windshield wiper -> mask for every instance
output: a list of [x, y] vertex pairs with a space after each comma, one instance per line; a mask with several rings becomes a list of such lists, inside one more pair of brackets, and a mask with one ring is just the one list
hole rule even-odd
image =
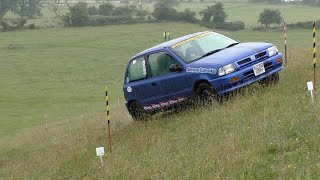
[[238, 44], [241, 44], [238, 42], [234, 43], [232, 43], [223, 49], [229, 48]]
[[225, 48], [220, 48], [222, 49], [217, 49], [209, 52], [196, 59], [197, 60], [205, 57], [211, 55], [220, 51], [224, 49]]

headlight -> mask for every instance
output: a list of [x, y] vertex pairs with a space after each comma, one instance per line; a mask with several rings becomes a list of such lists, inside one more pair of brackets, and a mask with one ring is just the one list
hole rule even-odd
[[268, 51], [269, 57], [276, 55], [278, 53], [278, 49], [275, 47], [277, 46], [273, 46], [267, 49]]
[[230, 63], [232, 64], [229, 64], [220, 68], [219, 68], [218, 72], [219, 76], [222, 76], [233, 72], [236, 71], [236, 67], [234, 63]]

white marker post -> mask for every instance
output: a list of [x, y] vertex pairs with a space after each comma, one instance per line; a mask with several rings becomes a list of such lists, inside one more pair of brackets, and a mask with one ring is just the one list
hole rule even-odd
[[48, 117], [46, 113], [44, 116], [45, 120], [45, 124], [46, 132], [48, 131]]
[[100, 156], [101, 164], [103, 167], [103, 161], [102, 156], [106, 153], [104, 151], [104, 147], [100, 147], [96, 148], [96, 155], [99, 156]]
[[308, 84], [307, 85], [308, 91], [310, 91], [311, 96], [311, 100], [314, 105], [313, 89], [314, 90], [313, 86], [313, 82], [311, 81], [306, 83]]

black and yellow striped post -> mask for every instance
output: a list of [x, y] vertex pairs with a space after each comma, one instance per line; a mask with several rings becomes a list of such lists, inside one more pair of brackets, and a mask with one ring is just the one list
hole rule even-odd
[[111, 129], [110, 114], [109, 99], [108, 92], [108, 88], [106, 85], [105, 89], [106, 103], [106, 115], [108, 126], [109, 142], [110, 155], [111, 153], [112, 155], [112, 148], [111, 133]]
[[314, 88], [314, 92], [316, 92], [316, 24], [317, 23], [313, 22], [313, 60], [314, 76], [314, 82], [313, 80]]
[[283, 23], [284, 29], [284, 42], [285, 48], [284, 46], [285, 50], [285, 65], [287, 65], [287, 31], [286, 22]]

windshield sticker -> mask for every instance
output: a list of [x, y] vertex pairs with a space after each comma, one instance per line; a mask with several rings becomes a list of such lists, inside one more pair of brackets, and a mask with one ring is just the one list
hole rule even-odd
[[133, 65], [136, 64], [136, 60], [133, 60], [132, 63]]
[[170, 105], [172, 105], [179, 102], [177, 101], [179, 100], [170, 100], [168, 101]]
[[161, 107], [165, 107], [170, 105], [169, 102], [160, 102], [159, 105], [160, 103]]
[[189, 42], [200, 38], [209, 34], [213, 34], [213, 32], [206, 32], [198, 35], [185, 40], [171, 46], [171, 48], [175, 48]]
[[217, 70], [213, 68], [203, 68], [201, 67], [197, 68], [187, 67], [186, 70], [186, 72], [195, 73], [201, 73], [216, 74], [217, 72]]
[[172, 106], [176, 104], [182, 103], [182, 102], [187, 100], [187, 98], [183, 98], [179, 97], [176, 99], [170, 100], [158, 103], [159, 104], [152, 104], [148, 106], [144, 106], [143, 108], [147, 111], [161, 109], [163, 108]]

